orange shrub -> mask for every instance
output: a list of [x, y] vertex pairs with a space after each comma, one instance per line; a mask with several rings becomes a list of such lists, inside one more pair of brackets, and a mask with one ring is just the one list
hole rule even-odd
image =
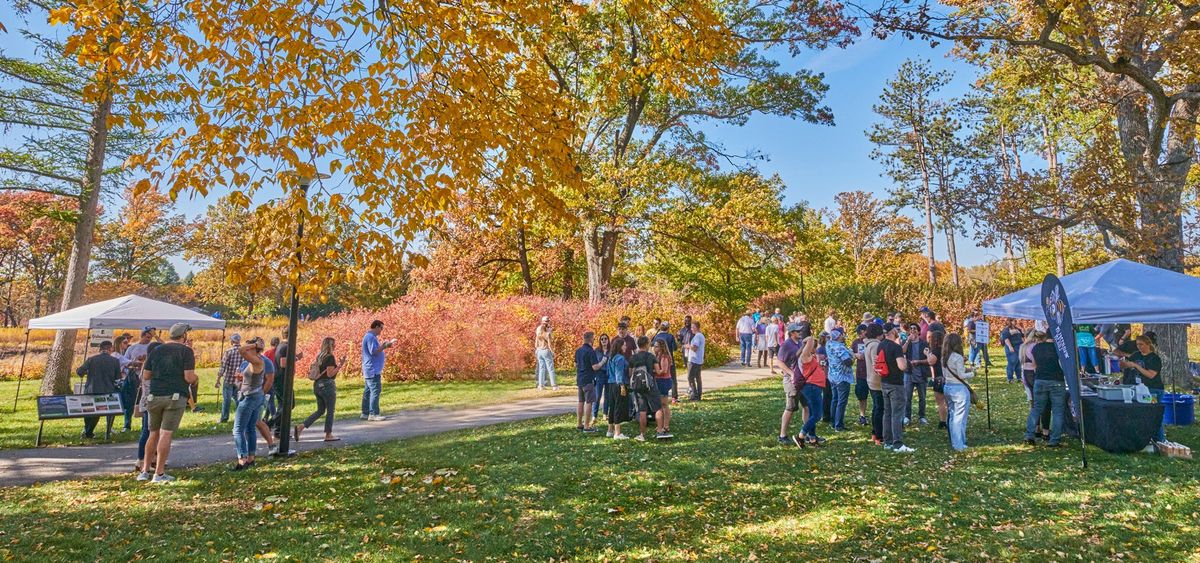
[[[549, 316], [555, 330], [553, 344], [556, 356], [556, 374], [564, 381], [572, 380], [574, 350], [587, 330], [615, 335], [618, 319], [623, 315], [630, 315], [634, 329], [640, 325], [651, 327], [655, 316], [670, 321], [672, 332], [677, 332], [685, 313], [702, 322], [706, 333], [717, 334], [729, 331], [714, 331], [708, 326], [715, 313], [708, 307], [687, 304], [673, 295], [662, 296], [626, 291], [617, 296], [618, 302], [594, 306], [584, 302], [532, 296], [498, 297], [423, 290], [405, 296], [391, 305], [377, 311], [357, 310], [313, 321], [301, 336], [301, 349], [310, 360], [315, 358], [321, 339], [326, 336], [336, 337], [338, 355], [347, 354], [349, 374], [361, 370], [360, 341], [374, 318], [385, 322], [383, 339], [397, 338], [397, 346], [388, 350], [384, 377], [389, 380], [434, 379], [491, 379], [515, 376], [534, 367], [533, 340], [534, 332], [541, 316]], [[723, 361], [727, 356], [718, 339], [710, 337], [710, 363]]]

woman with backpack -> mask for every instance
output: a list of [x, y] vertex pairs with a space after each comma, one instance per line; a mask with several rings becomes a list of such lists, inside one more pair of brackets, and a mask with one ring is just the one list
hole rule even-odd
[[944, 429], [948, 427], [948, 409], [944, 389], [945, 380], [943, 368], [946, 357], [944, 351], [945, 332], [934, 330], [927, 333], [928, 345], [926, 353], [928, 364], [933, 375], [932, 387], [939, 418], [939, 429]]
[[628, 362], [625, 357], [625, 351], [626, 339], [619, 338], [613, 340], [609, 352], [609, 359], [607, 369], [607, 376], [605, 410], [608, 421], [608, 430], [605, 436], [618, 440], [622, 440], [630, 438], [621, 432], [621, 424], [629, 420], [630, 399], [628, 387], [629, 380], [628, 367]]
[[951, 334], [946, 337], [942, 350], [942, 356], [946, 359], [942, 371], [944, 379], [943, 390], [950, 442], [953, 449], [960, 452], [966, 449], [966, 432], [971, 400], [971, 390], [966, 380], [973, 377], [972, 367], [965, 363], [962, 338], [960, 334]]
[[313, 381], [313, 391], [317, 401], [317, 410], [302, 423], [294, 427], [293, 435], [296, 442], [300, 441], [301, 432], [310, 427], [324, 414], [325, 418], [324, 425], [325, 434], [324, 441], [329, 442], [340, 440], [332, 432], [336, 400], [336, 389], [335, 378], [346, 360], [345, 356], [339, 361], [334, 358], [335, 338], [327, 337], [322, 341], [318, 355], [310, 368], [308, 378]]

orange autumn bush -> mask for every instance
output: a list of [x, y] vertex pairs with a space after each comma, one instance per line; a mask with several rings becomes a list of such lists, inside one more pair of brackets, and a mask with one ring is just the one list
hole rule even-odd
[[[635, 330], [640, 325], [651, 326], [656, 316], [671, 322], [672, 332], [677, 332], [685, 314], [689, 314], [701, 322], [709, 335], [727, 332], [710, 330], [717, 315], [710, 307], [685, 303], [674, 295], [655, 295], [632, 291], [620, 292], [612, 303], [592, 306], [585, 302], [533, 296], [504, 297], [423, 290], [409, 294], [379, 310], [359, 310], [338, 314], [313, 321], [302, 334], [300, 349], [308, 359], [315, 359], [322, 337], [331, 336], [337, 339], [337, 355], [347, 355], [347, 375], [355, 376], [361, 368], [360, 341], [374, 319], [385, 322], [383, 339], [397, 338], [396, 346], [388, 350], [384, 378], [390, 381], [427, 379], [444, 380], [473, 380], [515, 377], [534, 368], [533, 339], [535, 329], [542, 316], [549, 316], [555, 331], [553, 344], [556, 357], [556, 373], [561, 382], [573, 381], [573, 353], [585, 331], [615, 335], [617, 322], [622, 315], [628, 315]], [[721, 362], [728, 356], [723, 346], [715, 345], [719, 338], [710, 337], [709, 363]]]

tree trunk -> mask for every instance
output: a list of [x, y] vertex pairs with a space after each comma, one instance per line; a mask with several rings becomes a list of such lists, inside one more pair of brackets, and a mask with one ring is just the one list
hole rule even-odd
[[564, 300], [572, 300], [574, 297], [574, 248], [565, 248], [563, 258], [563, 269], [562, 296]]
[[1004, 239], [1004, 244], [1005, 260], [1010, 284], [1016, 285], [1016, 263], [1011, 236], [1006, 235]]
[[533, 281], [529, 261], [525, 226], [522, 224], [517, 227], [517, 240], [518, 262], [520, 269], [523, 282], [523, 293], [526, 295], [533, 295]]
[[936, 261], [934, 253], [934, 234], [933, 215], [931, 198], [928, 189], [927, 184], [924, 198], [926, 231], [926, 251], [928, 263], [929, 282], [931, 286], [936, 284]]
[[944, 231], [946, 238], [948, 255], [950, 263], [952, 275], [952, 282], [956, 288], [960, 287], [959, 267], [957, 263], [955, 235], [952, 228], [946, 227]]
[[[106, 155], [109, 121], [112, 102], [110, 88], [105, 83], [102, 93], [102, 97], [95, 106], [89, 135], [90, 144], [85, 176], [80, 195], [80, 213], [77, 221], [65, 277], [60, 312], [77, 306], [81, 302], [86, 281], [97, 218], [97, 210]], [[70, 392], [70, 375], [74, 357], [76, 330], [64, 330], [57, 332], [48, 356], [41, 388], [42, 395], [64, 394]]]
[[612, 274], [615, 262], [615, 254], [618, 237], [616, 231], [604, 229], [599, 225], [587, 225], [584, 231], [585, 260], [587, 268], [589, 303], [598, 304], [604, 299]]

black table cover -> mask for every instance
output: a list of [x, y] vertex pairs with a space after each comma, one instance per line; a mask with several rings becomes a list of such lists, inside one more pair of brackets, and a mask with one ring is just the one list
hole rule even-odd
[[1127, 453], [1139, 451], [1151, 443], [1163, 421], [1164, 407], [1161, 403], [1125, 403], [1121, 401], [1104, 400], [1097, 397], [1082, 397], [1086, 442], [1111, 453]]

